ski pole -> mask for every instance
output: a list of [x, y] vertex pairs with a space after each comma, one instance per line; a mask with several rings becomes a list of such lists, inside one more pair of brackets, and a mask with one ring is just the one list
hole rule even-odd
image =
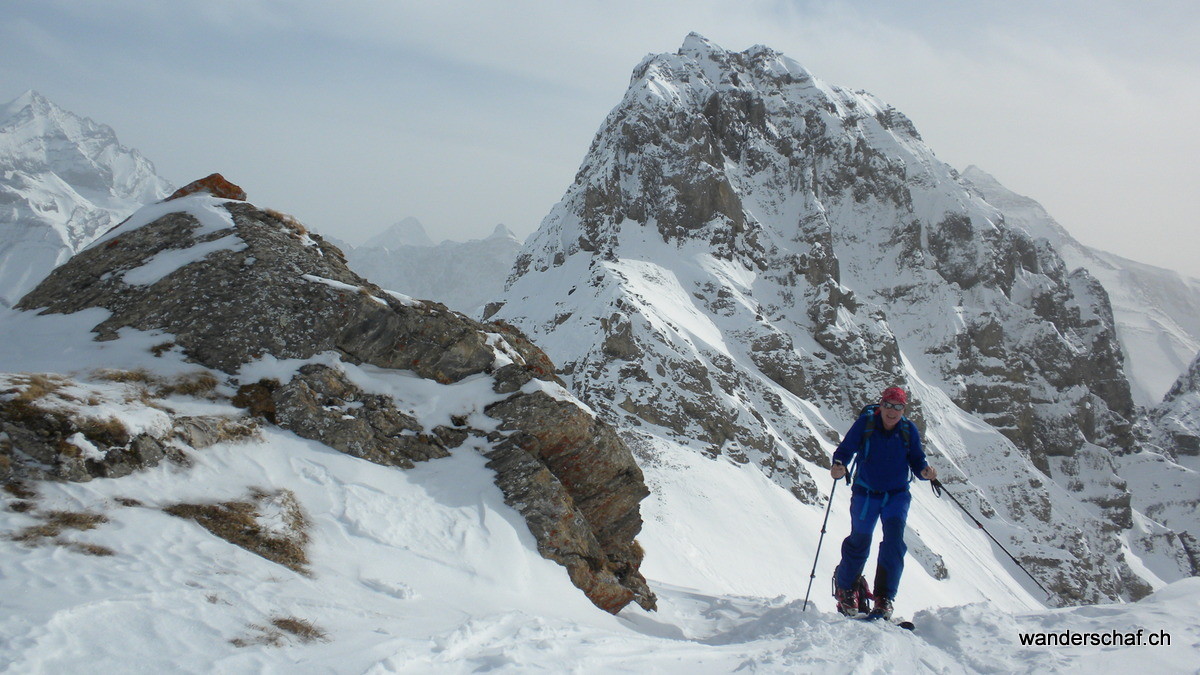
[[820, 536], [816, 552], [814, 556], [814, 562], [812, 570], [810, 574], [810, 580], [806, 594], [802, 611], [806, 611], [808, 600], [815, 577], [815, 573], [821, 547], [826, 530], [826, 526], [831, 509], [833, 497], [839, 479], [835, 479], [829, 496], [825, 517], [820, 532]]
[[970, 517], [973, 522], [1003, 551], [1008, 555], [1018, 567], [1024, 571], [1039, 588], [1050, 597], [1054, 595], [1049, 591], [1020, 563], [1018, 559], [1003, 546], [983, 525], [980, 521], [957, 500], [954, 495], [945, 489], [943, 484], [938, 479], [932, 479], [931, 484], [932, 488], [936, 497], [940, 497], [943, 492], [965, 513]]

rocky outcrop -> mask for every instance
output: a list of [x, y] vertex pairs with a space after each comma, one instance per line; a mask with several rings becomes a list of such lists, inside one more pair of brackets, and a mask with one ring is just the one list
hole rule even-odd
[[[176, 415], [157, 401], [141, 381], [117, 387], [123, 407], [130, 409], [133, 416], [155, 420], [147, 429], [130, 429], [114, 415], [98, 415], [81, 400], [104, 400], [114, 394], [95, 385], [55, 375], [29, 374], [20, 375], [0, 374], [0, 483], [15, 480], [59, 480], [79, 482], [100, 478], [116, 478], [155, 466], [167, 459], [186, 464], [185, 448], [202, 449], [223, 441], [234, 441], [258, 436], [258, 425], [255, 420], [243, 417], [215, 415], [205, 416]], [[63, 392], [67, 386], [72, 389], [71, 395]]]
[[[655, 601], [639, 571], [640, 548], [634, 540], [641, 526], [639, 502], [648, 492], [630, 452], [608, 427], [569, 399], [548, 358], [510, 325], [477, 323], [440, 305], [390, 293], [350, 271], [341, 252], [285, 215], [204, 195], [191, 195], [136, 216], [58, 269], [21, 301], [20, 307], [64, 314], [98, 306], [110, 312], [94, 329], [98, 340], [116, 339], [123, 328], [170, 333], [175, 344], [191, 360], [237, 378], [242, 367], [264, 358], [308, 360], [287, 382], [241, 381], [238, 401], [268, 421], [357, 457], [398, 468], [444, 455], [470, 438], [490, 438], [483, 445], [509, 503], [526, 515], [543, 555], [566, 565], [572, 579], [599, 606], [613, 613], [632, 601], [653, 609]], [[490, 378], [494, 404], [486, 410], [500, 431], [473, 429], [465, 419], [430, 426], [382, 394], [361, 390], [344, 372], [351, 365], [408, 371], [446, 386], [476, 375]]]
[[[276, 423], [306, 438], [317, 440], [341, 452], [384, 465], [412, 468], [415, 462], [449, 456], [446, 447], [438, 437], [427, 434], [418, 419], [397, 409], [395, 403], [388, 396], [367, 393], [346, 380], [340, 371], [325, 365], [312, 364], [300, 367], [298, 374], [285, 385], [275, 388], [271, 395]], [[459, 438], [456, 447], [464, 439]]]
[[[486, 413], [504, 421], [492, 440], [497, 444], [487, 453], [508, 502], [521, 512], [537, 536], [542, 554], [566, 566], [577, 586], [584, 588], [599, 606], [614, 612], [635, 599], [646, 608], [652, 607], [654, 597], [638, 571], [644, 553], [634, 539], [642, 525], [636, 505], [650, 493], [641, 479], [641, 471], [612, 429], [575, 404], [540, 392], [529, 396], [511, 397], [488, 408]], [[556, 484], [562, 486], [547, 492], [540, 488]]]
[[1151, 412], [1151, 417], [1159, 433], [1162, 445], [1173, 458], [1180, 455], [1193, 456], [1200, 456], [1200, 354], [1193, 361], [1187, 371], [1181, 374], [1164, 398], [1163, 402]]
[[192, 182], [178, 189], [165, 199], [169, 201], [199, 192], [203, 192], [218, 198], [241, 201], [246, 201], [247, 195], [242, 188], [230, 182], [219, 173], [213, 173], [206, 177]]

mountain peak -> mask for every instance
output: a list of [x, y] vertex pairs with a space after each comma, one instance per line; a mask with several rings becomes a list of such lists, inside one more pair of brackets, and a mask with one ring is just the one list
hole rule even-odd
[[54, 267], [142, 205], [161, 199], [172, 190], [169, 183], [157, 176], [153, 165], [135, 150], [121, 146], [112, 128], [66, 111], [33, 89], [0, 106], [0, 189], [6, 194], [6, 209], [0, 220], [0, 306], [11, 304]]
[[32, 119], [69, 119], [75, 116], [58, 106], [35, 90], [29, 89], [19, 96], [0, 106], [0, 125], [7, 125], [24, 117]]
[[679, 51], [680, 54], [699, 55], [726, 51], [702, 35], [693, 31], [687, 35]]
[[516, 235], [502, 223], [496, 225], [491, 235], [488, 236], [487, 239], [517, 239]]
[[428, 235], [422, 223], [416, 217], [408, 216], [363, 243], [362, 247], [394, 249], [403, 246], [431, 246], [435, 245]]
[[[625, 96], [600, 127], [574, 181], [521, 251], [493, 317], [519, 327], [546, 349], [587, 404], [608, 417], [668, 466], [689, 451], [761, 467], [763, 476], [804, 503], [821, 505], [820, 468], [828, 465], [828, 445], [847, 428], [847, 417], [888, 381], [918, 390], [933, 448], [963, 461], [954, 468], [983, 486], [979, 498], [990, 502], [1036, 535], [1037, 546], [1064, 552], [1042, 558], [1035, 573], [1073, 591], [1067, 602], [1136, 597], [1148, 589], [1121, 556], [1122, 541], [1099, 524], [1134, 522], [1114, 470], [1087, 472], [1097, 452], [1134, 446], [1129, 420], [1136, 416], [1104, 291], [1087, 276], [1071, 274], [1054, 251], [1005, 223], [996, 206], [967, 190], [954, 169], [939, 160], [902, 113], [869, 94], [827, 85], [781, 53], [760, 46], [729, 53], [693, 32], [679, 52], [643, 59]], [[1100, 565], [1066, 564], [1073, 531], [1083, 531]], [[1101, 515], [1077, 506], [1059, 486], [1106, 505]], [[962, 418], [978, 421], [979, 439], [957, 436]], [[918, 555], [928, 575], [943, 579], [942, 561]], [[662, 511], [686, 520], [688, 506], [665, 504]], [[1011, 458], [999, 477], [992, 450]], [[1042, 511], [1023, 510], [1026, 503], [1047, 504]], [[914, 534], [912, 548], [930, 547]]]

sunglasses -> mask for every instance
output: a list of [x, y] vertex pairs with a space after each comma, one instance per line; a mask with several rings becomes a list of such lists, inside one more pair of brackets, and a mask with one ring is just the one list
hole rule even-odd
[[892, 410], [901, 411], [905, 410], [905, 404], [896, 403], [888, 402], [882, 402], [881, 405], [884, 408]]

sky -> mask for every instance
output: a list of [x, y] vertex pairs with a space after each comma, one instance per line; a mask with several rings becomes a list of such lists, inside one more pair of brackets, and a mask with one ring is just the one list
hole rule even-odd
[[4, 0], [0, 19], [0, 102], [33, 88], [64, 108], [113, 127], [122, 143], [143, 152], [177, 186], [216, 171], [246, 189], [252, 202], [292, 214], [319, 232], [356, 244], [408, 215], [420, 219], [434, 240], [484, 238], [501, 222], [521, 237], [528, 236], [563, 195], [607, 113], [620, 102], [633, 69], [646, 54], [675, 52], [691, 30], [734, 52], [761, 43], [784, 53], [830, 84], [868, 91], [905, 113], [938, 156], [960, 170], [976, 164], [1014, 191], [1036, 199], [1083, 244], [1200, 277], [1200, 191], [1195, 187], [1200, 173], [1200, 4], [1190, 0], [919, 1], [683, 0], [528, 1], [218, 0], [110, 0], [98, 4], [65, 0]]

